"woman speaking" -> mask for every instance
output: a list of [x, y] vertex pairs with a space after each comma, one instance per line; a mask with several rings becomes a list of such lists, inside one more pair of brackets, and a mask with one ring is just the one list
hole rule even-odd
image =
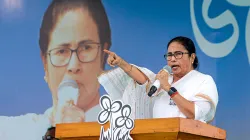
[[[198, 59], [196, 55], [196, 50], [193, 41], [189, 38], [180, 36], [172, 39], [167, 46], [167, 51], [164, 56], [167, 62], [167, 65], [173, 69], [171, 73], [162, 70], [157, 74], [155, 74], [148, 69], [139, 67], [128, 63], [116, 54], [110, 51], [104, 50], [109, 56], [107, 61], [110, 66], [118, 66], [118, 68], [112, 70], [104, 73], [98, 77], [100, 83], [110, 95], [112, 99], [122, 99], [124, 103], [129, 104], [132, 108], [132, 112], [131, 116], [135, 119], [150, 118], [158, 118], [181, 117], [197, 120], [208, 123], [214, 118], [218, 101], [218, 94], [216, 85], [212, 77], [195, 70], [198, 66]], [[160, 86], [151, 99], [147, 94], [155, 80], [159, 80]]]

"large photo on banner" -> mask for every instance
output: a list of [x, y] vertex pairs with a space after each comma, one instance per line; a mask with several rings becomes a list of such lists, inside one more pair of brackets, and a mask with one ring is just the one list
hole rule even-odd
[[[153, 77], [148, 77], [149, 82], [165, 65], [170, 65], [174, 74], [182, 68], [176, 63], [172, 63], [173, 59], [183, 60], [180, 65], [186, 63], [195, 68], [198, 72], [209, 75], [217, 88], [218, 96], [206, 94], [206, 101], [213, 104], [213, 110], [216, 116], [209, 116], [208, 123], [227, 131], [227, 139], [231, 140], [238, 139], [245, 139], [249, 138], [250, 112], [248, 108], [250, 96], [250, 66], [250, 0], [226, 0], [222, 1], [208, 0], [160, 0], [156, 2], [148, 0], [139, 1], [129, 0], [44, 0], [40, 1], [24, 0], [0, 0], [0, 33], [1, 49], [0, 96], [0, 139], [27, 139], [26, 132], [32, 130], [32, 134], [29, 134], [30, 139], [41, 139], [48, 129], [58, 123], [77, 122], [90, 122], [98, 120], [98, 115], [101, 111], [100, 97], [110, 93], [113, 100], [122, 99], [132, 104], [132, 96], [126, 98], [123, 94], [129, 92], [121, 87], [127, 84], [128, 78], [120, 75], [120, 82], [113, 81], [117, 86], [112, 90], [108, 90], [107, 84], [102, 76], [112, 71], [119, 72], [119, 66], [124, 66], [123, 70], [128, 74], [135, 69], [147, 75], [153, 73]], [[175, 52], [170, 41], [177, 36], [188, 37], [194, 44], [196, 51], [187, 49], [183, 38], [173, 42], [181, 42], [188, 52]], [[137, 105], [154, 108], [146, 103], [148, 96], [144, 96]], [[144, 118], [133, 112], [135, 107], [131, 106], [132, 110], [131, 116], [135, 118]], [[152, 113], [164, 114], [164, 110], [157, 108]], [[193, 101], [200, 101], [200, 98], [194, 99], [185, 95], [185, 97]], [[134, 85], [145, 86], [138, 81], [127, 87]], [[183, 65], [185, 70], [190, 67]], [[110, 76], [115, 79], [117, 75]], [[130, 67], [124, 67], [131, 63]], [[117, 92], [114, 96], [113, 91]]]

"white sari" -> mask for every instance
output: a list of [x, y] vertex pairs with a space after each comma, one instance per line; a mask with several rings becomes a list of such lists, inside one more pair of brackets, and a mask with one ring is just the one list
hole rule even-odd
[[[139, 85], [120, 68], [117, 68], [102, 74], [98, 78], [100, 83], [111, 97], [114, 100], [120, 99], [126, 104], [130, 105], [132, 109], [131, 115], [133, 119], [156, 118], [181, 117], [186, 118], [186, 116], [180, 112], [180, 110], [176, 107], [178, 106], [170, 105], [170, 97], [165, 91], [161, 90], [157, 93], [157, 96], [151, 98], [147, 96], [148, 90], [149, 88], [155, 80], [155, 74], [146, 68], [142, 68], [134, 65], [132, 65], [136, 67], [148, 77], [148, 81], [142, 85]], [[194, 118], [203, 122], [208, 122], [213, 119], [218, 101], [218, 95], [216, 86], [211, 76], [203, 74], [195, 70], [192, 70], [177, 82], [172, 84], [173, 78], [172, 76], [169, 76], [169, 82], [171, 86], [175, 87], [182, 96], [188, 100], [196, 102], [203, 101], [211, 103], [213, 108], [207, 114]]]
[[[174, 83], [170, 82], [171, 86], [176, 88], [180, 95], [186, 99], [195, 103], [198, 102], [208, 102], [211, 104], [211, 108], [209, 112], [207, 114], [201, 115], [195, 113], [195, 120], [198, 120], [204, 122], [209, 122], [213, 120], [218, 102], [218, 94], [216, 86], [214, 81], [211, 76], [203, 74], [195, 70], [192, 70], [178, 81]], [[160, 96], [156, 99], [154, 107], [153, 117], [156, 118], [181, 117], [186, 118], [186, 116], [180, 111], [176, 105], [170, 105], [170, 96], [164, 91], [159, 91], [161, 92], [157, 95]]]
[[99, 83], [103, 86], [106, 91], [110, 96], [112, 100], [122, 100], [124, 104], [128, 104], [131, 106], [132, 110], [131, 114], [131, 118], [136, 119], [152, 118], [153, 116], [153, 109], [154, 99], [147, 96], [147, 90], [150, 85], [150, 81], [154, 81], [155, 74], [149, 70], [145, 68], [141, 68], [134, 65], [132, 66], [136, 67], [142, 72], [149, 78], [147, 82], [141, 85], [136, 82], [120, 68], [117, 68], [110, 71], [104, 73], [99, 76], [98, 79]]

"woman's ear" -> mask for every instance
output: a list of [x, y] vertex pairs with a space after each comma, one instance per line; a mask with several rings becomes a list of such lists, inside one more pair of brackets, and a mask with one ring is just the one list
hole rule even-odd
[[108, 43], [104, 43], [103, 47], [103, 51], [105, 48], [105, 50], [109, 50], [110, 48], [110, 44]]
[[46, 62], [47, 59], [45, 55], [41, 52], [40, 51], [40, 56], [42, 60], [43, 65], [45, 74], [44, 79], [47, 83], [48, 82], [48, 78], [47, 65], [47, 60]]
[[105, 50], [103, 49], [108, 50], [110, 49], [110, 44], [108, 43], [104, 43], [103, 47], [101, 51], [102, 56], [101, 59], [102, 68], [104, 69], [108, 55], [102, 51]]
[[196, 54], [194, 53], [192, 53], [191, 56], [191, 61], [193, 64], [196, 57]]
[[41, 57], [44, 68], [45, 69], [47, 69], [47, 64], [46, 57], [41, 51], [40, 53], [40, 57]]

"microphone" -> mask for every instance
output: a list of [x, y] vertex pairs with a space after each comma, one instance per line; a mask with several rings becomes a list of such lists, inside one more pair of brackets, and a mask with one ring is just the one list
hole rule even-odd
[[77, 104], [77, 102], [79, 95], [79, 89], [77, 84], [76, 81], [69, 79], [64, 79], [60, 84], [58, 88], [58, 104], [59, 106], [63, 106], [66, 104], [64, 103], [69, 103], [75, 105]]
[[79, 95], [79, 88], [76, 82], [76, 81], [70, 79], [64, 78], [62, 82], [59, 84], [58, 88], [58, 92], [57, 97], [58, 95], [58, 101], [56, 114], [55, 119], [55, 124], [60, 123], [61, 123], [63, 116], [63, 111], [64, 107], [75, 105], [77, 104], [77, 102]]
[[[160, 81], [158, 80], [156, 80], [153, 84], [152, 88], [151, 86], [149, 93], [148, 91], [148, 96], [150, 97], [157, 91], [160, 86]], [[170, 66], [167, 65], [163, 67], [163, 70], [167, 72], [169, 74], [173, 73], [172, 72], [172, 70]]]

